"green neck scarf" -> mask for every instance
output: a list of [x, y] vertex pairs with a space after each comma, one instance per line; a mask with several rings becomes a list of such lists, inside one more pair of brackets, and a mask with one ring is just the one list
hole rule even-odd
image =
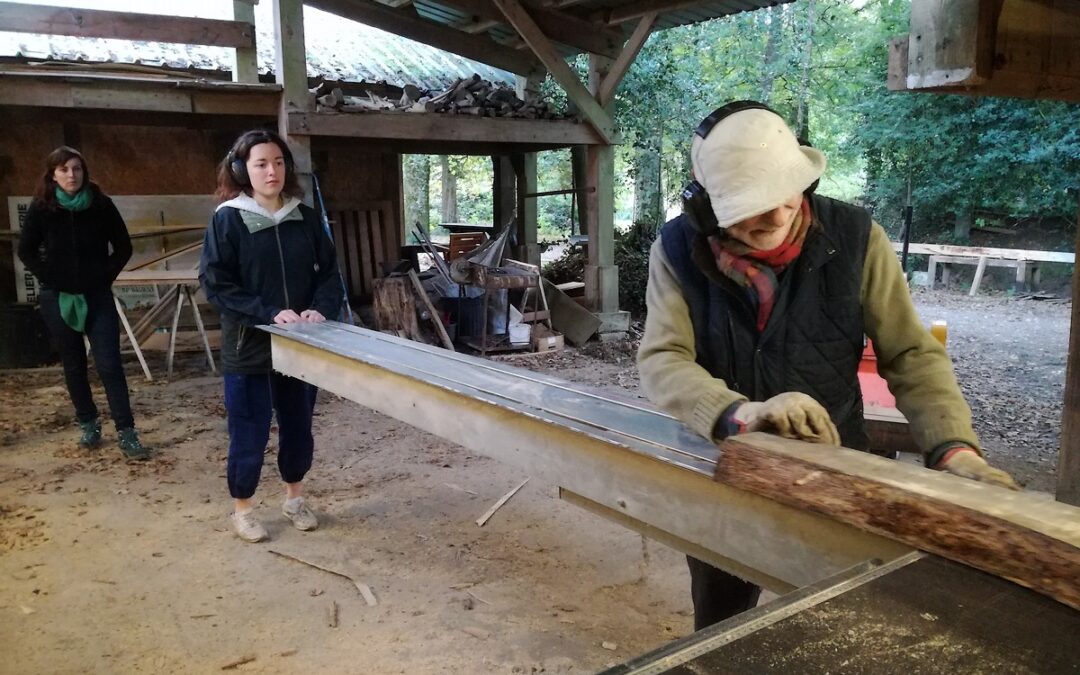
[[87, 187], [81, 188], [73, 197], [58, 186], [55, 189], [55, 194], [57, 201], [62, 208], [72, 211], [82, 211], [86, 209], [90, 206], [93, 196], [91, 190]]
[[58, 292], [58, 301], [61, 317], [68, 326], [77, 332], [81, 333], [85, 332], [85, 325], [88, 312], [88, 305], [84, 294], [72, 294], [64, 292]]

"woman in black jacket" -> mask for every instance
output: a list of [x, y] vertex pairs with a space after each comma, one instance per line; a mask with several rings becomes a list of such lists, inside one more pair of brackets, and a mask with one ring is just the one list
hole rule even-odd
[[79, 443], [84, 447], [96, 447], [101, 441], [101, 424], [89, 383], [84, 337], [88, 338], [98, 374], [103, 384], [123, 454], [132, 459], [147, 459], [150, 455], [140, 442], [134, 424], [119, 346], [119, 323], [110, 286], [131, 257], [132, 247], [125, 223], [111, 200], [90, 179], [88, 167], [80, 152], [64, 145], [48, 155], [45, 168], [27, 212], [18, 248], [19, 258], [41, 283], [39, 298], [41, 314], [60, 350], [68, 392], [82, 433]]
[[222, 329], [222, 363], [229, 434], [227, 481], [234, 504], [232, 524], [239, 537], [253, 543], [267, 538], [267, 532], [254, 515], [252, 499], [257, 488], [270, 431], [272, 412], [276, 411], [279, 430], [278, 469], [285, 486], [284, 514], [299, 530], [314, 530], [319, 522], [301, 496], [302, 481], [313, 461], [312, 419], [316, 388], [304, 382], [272, 371], [269, 334], [255, 327], [259, 325], [325, 321], [325, 317], [337, 317], [343, 298], [334, 247], [313, 210], [300, 202], [301, 192], [288, 146], [273, 132], [257, 130], [242, 134], [219, 166], [217, 194], [220, 200], [206, 233], [199, 277], [208, 300], [219, 309]]

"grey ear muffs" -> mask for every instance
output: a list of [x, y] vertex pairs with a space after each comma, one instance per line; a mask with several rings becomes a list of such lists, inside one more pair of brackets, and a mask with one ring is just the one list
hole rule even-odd
[[281, 147], [287, 174], [294, 173], [294, 165], [292, 153], [283, 139], [266, 131], [254, 131], [243, 134], [229, 151], [227, 155], [227, 162], [229, 170], [236, 183], [242, 187], [251, 187], [250, 180], [246, 167], [246, 161], [237, 156], [240, 146], [245, 145], [249, 148], [262, 143], [273, 143]]
[[[718, 232], [718, 222], [712, 207], [710, 197], [701, 183], [696, 180], [692, 180], [682, 189], [681, 198], [684, 212], [694, 229], [703, 236], [708, 237]], [[739, 100], [727, 104], [715, 110], [697, 126], [694, 134], [704, 139], [719, 122], [733, 114], [746, 110], [757, 109], [764, 110], [779, 115], [775, 110], [765, 104], [750, 100]], [[803, 192], [808, 196], [814, 192], [820, 181], [816, 180]], [[807, 139], [798, 138], [799, 145], [812, 147]]]

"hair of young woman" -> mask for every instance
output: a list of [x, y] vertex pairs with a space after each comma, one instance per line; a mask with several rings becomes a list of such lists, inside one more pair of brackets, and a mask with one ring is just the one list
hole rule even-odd
[[217, 187], [215, 195], [220, 203], [235, 198], [242, 192], [251, 196], [252, 186], [247, 176], [246, 163], [254, 146], [266, 143], [274, 143], [280, 148], [285, 162], [286, 174], [283, 184], [282, 194], [288, 197], [302, 197], [303, 193], [295, 171], [292, 153], [283, 139], [275, 132], [259, 129], [244, 132], [235, 142], [232, 147], [218, 166], [217, 173]]
[[48, 208], [53, 209], [57, 208], [57, 203], [55, 195], [57, 184], [54, 177], [54, 173], [56, 168], [65, 164], [73, 158], [80, 159], [83, 171], [83, 188], [87, 187], [100, 193], [100, 188], [90, 181], [90, 171], [84, 156], [77, 150], [68, 146], [60, 146], [49, 153], [45, 160], [45, 170], [37, 182], [33, 196], [33, 201], [41, 204]]

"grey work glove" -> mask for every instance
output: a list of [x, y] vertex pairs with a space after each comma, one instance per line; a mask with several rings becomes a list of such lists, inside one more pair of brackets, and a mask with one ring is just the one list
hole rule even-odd
[[810, 396], [797, 392], [786, 392], [772, 397], [763, 402], [745, 402], [734, 411], [732, 418], [749, 431], [763, 431], [773, 433], [783, 437], [840, 446], [840, 436], [826, 409]]
[[945, 458], [934, 467], [958, 476], [995, 485], [1013, 490], [1021, 489], [1011, 476], [1007, 472], [990, 466], [973, 448], [962, 447], [949, 451]]

